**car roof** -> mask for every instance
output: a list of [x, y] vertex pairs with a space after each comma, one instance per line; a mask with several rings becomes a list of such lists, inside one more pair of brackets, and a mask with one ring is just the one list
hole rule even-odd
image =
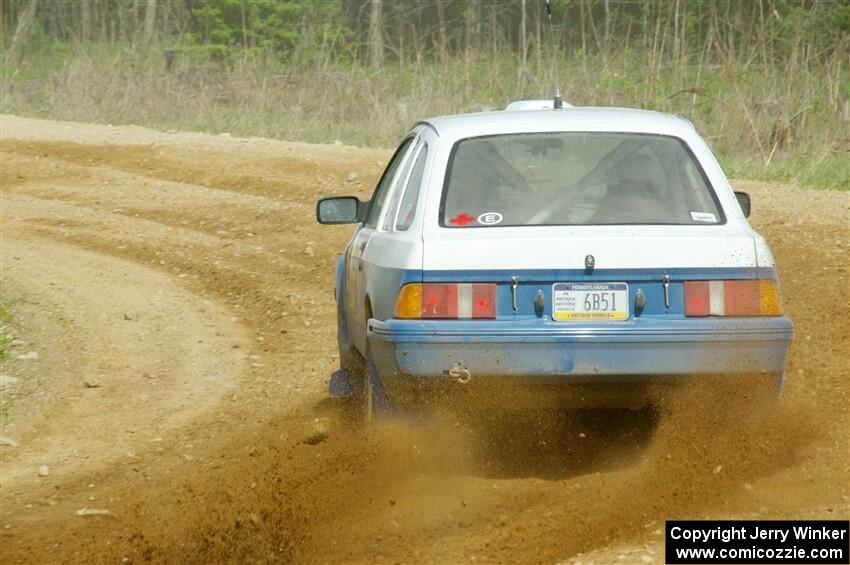
[[562, 109], [505, 110], [440, 116], [426, 119], [421, 122], [430, 126], [440, 135], [474, 135], [477, 129], [483, 134], [528, 132], [538, 128], [542, 131], [579, 131], [586, 128], [591, 124], [594, 131], [638, 131], [666, 135], [680, 135], [686, 132], [693, 132], [694, 128], [690, 121], [684, 117], [647, 110], [601, 107], [566, 107]]

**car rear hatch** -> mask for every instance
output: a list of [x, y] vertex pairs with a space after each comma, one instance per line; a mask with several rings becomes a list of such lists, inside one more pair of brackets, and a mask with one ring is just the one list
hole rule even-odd
[[[544, 322], [561, 321], [566, 322], [611, 323], [645, 317], [684, 317], [684, 281], [753, 279], [757, 277], [757, 262], [752, 234], [727, 224], [707, 226], [539, 226], [438, 229], [428, 234], [424, 243], [423, 282], [472, 283], [496, 283], [496, 315], [498, 319], [537, 318]], [[588, 310], [602, 313], [587, 315]], [[610, 300], [611, 306], [602, 308]]]

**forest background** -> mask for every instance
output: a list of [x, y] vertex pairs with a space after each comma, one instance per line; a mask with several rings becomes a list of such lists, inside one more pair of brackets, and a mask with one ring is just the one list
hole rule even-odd
[[784, 181], [814, 187], [850, 190], [850, 8], [848, 0], [551, 0], [552, 27], [543, 0], [0, 0], [0, 112], [25, 116], [266, 137], [384, 147], [394, 146], [412, 123], [427, 116], [502, 108], [514, 99], [551, 97], [557, 80], [566, 101], [576, 105], [636, 107], [686, 115], [709, 142], [730, 177]]

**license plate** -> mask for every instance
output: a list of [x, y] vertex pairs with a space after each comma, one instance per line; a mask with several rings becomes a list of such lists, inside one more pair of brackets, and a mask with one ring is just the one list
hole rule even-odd
[[553, 285], [553, 320], [558, 321], [620, 321], [627, 320], [629, 316], [628, 284], [624, 283], [597, 283], [557, 283]]

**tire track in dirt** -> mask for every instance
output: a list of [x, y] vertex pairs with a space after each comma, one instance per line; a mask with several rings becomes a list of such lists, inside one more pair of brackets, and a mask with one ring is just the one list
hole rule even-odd
[[[31, 374], [40, 380], [46, 394], [37, 396], [38, 403], [22, 402], [22, 413], [13, 399], [4, 413], [4, 430], [26, 446], [4, 456], [3, 488], [6, 495], [17, 491], [17, 486], [41, 464], [50, 463], [56, 481], [74, 474], [77, 469], [109, 463], [131, 455], [172, 429], [181, 427], [215, 403], [219, 396], [234, 388], [244, 360], [232, 347], [246, 342], [241, 326], [232, 325], [221, 332], [226, 313], [212, 301], [199, 299], [177, 287], [169, 277], [133, 263], [86, 251], [74, 246], [33, 238], [19, 239], [4, 233], [2, 248], [4, 293], [28, 304], [19, 309], [31, 326], [58, 326], [62, 331], [42, 334], [50, 341], [35, 343], [42, 363], [62, 367], [48, 375]], [[13, 203], [5, 202], [7, 214], [24, 215]]]
[[[607, 426], [580, 421], [588, 447], [579, 446], [578, 427], [518, 435], [508, 448], [488, 455], [450, 420], [438, 431], [391, 427], [366, 438], [333, 426], [329, 440], [314, 446], [302, 443], [316, 414], [324, 414], [324, 386], [335, 363], [333, 260], [351, 234], [348, 228], [319, 228], [313, 221], [313, 202], [320, 196], [351, 192], [366, 199], [387, 152], [191, 134], [162, 134], [134, 127], [116, 128], [2, 117], [3, 230], [22, 242], [83, 250], [102, 261], [123, 261], [154, 271], [193, 297], [222, 305], [227, 323], [243, 327], [249, 339], [237, 352], [245, 365], [236, 390], [220, 396], [214, 410], [195, 417], [135, 461], [92, 461], [73, 477], [56, 478], [62, 501], [51, 506], [43, 484], [22, 481], [13, 498], [4, 495], [2, 544], [17, 561], [244, 561], [392, 561], [433, 562], [484, 561], [555, 561], [581, 555], [605, 562], [624, 554], [660, 556], [657, 532], [666, 517], [847, 517], [848, 433], [848, 206], [847, 195], [756, 183], [738, 183], [754, 195], [754, 225], [767, 237], [777, 256], [786, 302], [797, 329], [782, 409], [765, 419], [705, 390], [682, 396], [660, 419], [649, 445], [632, 449], [637, 439], [611, 438]], [[74, 507], [86, 505], [91, 482], [116, 515], [112, 520], [74, 518]], [[350, 170], [357, 170], [363, 183], [343, 183]], [[51, 360], [45, 374], [61, 372]]]

